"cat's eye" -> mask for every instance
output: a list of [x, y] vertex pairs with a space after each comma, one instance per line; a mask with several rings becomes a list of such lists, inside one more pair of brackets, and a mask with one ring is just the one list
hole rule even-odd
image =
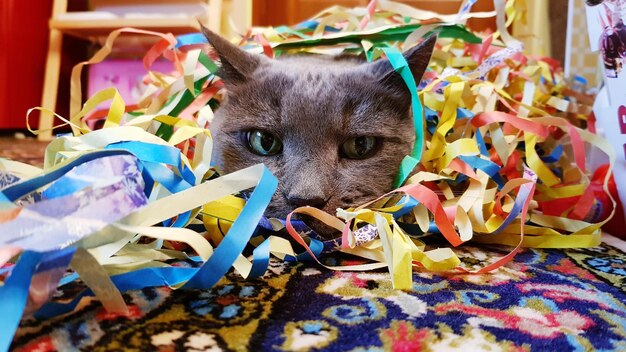
[[268, 132], [260, 130], [252, 130], [246, 132], [244, 136], [246, 144], [250, 151], [258, 155], [263, 156], [268, 156], [278, 154], [282, 149], [282, 142], [276, 137], [272, 134]]
[[372, 155], [375, 150], [377, 145], [377, 141], [376, 137], [368, 136], [358, 136], [360, 137], [351, 138], [344, 142], [341, 147], [341, 154], [346, 157], [352, 159], [363, 159], [368, 157]]

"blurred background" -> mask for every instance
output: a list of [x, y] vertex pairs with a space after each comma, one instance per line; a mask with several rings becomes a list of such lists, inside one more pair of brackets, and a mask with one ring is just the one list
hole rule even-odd
[[[243, 34], [249, 26], [294, 25], [333, 5], [349, 7], [366, 6], [369, 0], [128, 0], [55, 0], [41, 1], [35, 6], [30, 2], [19, 0], [1, 0], [0, 5], [0, 36], [3, 49], [0, 53], [0, 134], [8, 135], [26, 129], [25, 113], [30, 107], [43, 106], [51, 109], [63, 116], [67, 116], [69, 103], [69, 78], [72, 66], [90, 57], [100, 45], [110, 30], [126, 26], [171, 32], [178, 34], [196, 31], [198, 17], [211, 28], [231, 37]], [[554, 57], [564, 63], [568, 0], [527, 0], [530, 23], [526, 28], [516, 28], [518, 38], [525, 40], [537, 54]], [[83, 77], [86, 94], [111, 80], [126, 80], [129, 85], [136, 84], [131, 61], [138, 61], [146, 50], [140, 38], [123, 37], [115, 45], [116, 51], [109, 60], [127, 60], [126, 66], [118, 69], [127, 73], [126, 77], [105, 76], [112, 68], [93, 66]], [[399, 1], [415, 7], [441, 13], [457, 13], [462, 0], [405, 0]], [[470, 19], [467, 25], [476, 31], [495, 31], [495, 19]], [[493, 2], [489, 0], [478, 0], [472, 11], [493, 11]], [[37, 123], [36, 112], [30, 122]]]

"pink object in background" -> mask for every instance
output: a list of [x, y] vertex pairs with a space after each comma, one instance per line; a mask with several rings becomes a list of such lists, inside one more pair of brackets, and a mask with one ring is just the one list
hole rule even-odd
[[[89, 67], [88, 82], [88, 96], [91, 97], [100, 90], [114, 86], [117, 88], [125, 102], [128, 105], [137, 103], [145, 91], [146, 86], [143, 84], [143, 80], [147, 73], [142, 61], [138, 59], [110, 59]], [[173, 70], [173, 64], [168, 61], [155, 61], [151, 68], [152, 71], [167, 73]], [[107, 104], [103, 104], [100, 108], [106, 108]]]
[[[99, 91], [113, 86], [116, 87], [127, 106], [138, 103], [145, 91], [147, 86], [143, 83], [144, 77], [148, 74], [141, 59], [111, 59], [89, 66], [87, 90], [89, 98]], [[153, 71], [167, 73], [174, 69], [173, 63], [166, 61], [155, 61], [150, 69]], [[99, 123], [104, 119], [93, 116], [90, 118], [86, 118], [86, 122], [90, 129], [94, 130], [99, 128]], [[97, 114], [98, 110], [108, 109], [110, 101], [100, 104], [94, 112]]]

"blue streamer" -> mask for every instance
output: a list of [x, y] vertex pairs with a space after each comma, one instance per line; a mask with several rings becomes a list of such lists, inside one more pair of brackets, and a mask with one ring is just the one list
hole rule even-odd
[[[314, 254], [317, 258], [324, 248], [324, 244], [319, 240], [312, 238], [308, 238], [310, 239], [309, 248]], [[285, 257], [285, 261], [291, 262], [300, 261], [313, 261], [314, 259], [307, 251], [298, 254], [294, 257], [289, 255]]]
[[493, 233], [494, 235], [499, 233], [503, 230], [512, 222], [516, 219], [518, 215], [522, 212], [524, 204], [530, 195], [531, 187], [529, 187], [529, 184], [523, 184], [520, 188], [517, 197], [511, 210], [508, 215], [503, 222]]
[[489, 153], [485, 143], [484, 140], [484, 139], [480, 131], [478, 130], [477, 129], [475, 135], [477, 143], [479, 147], [480, 153], [485, 156], [489, 157]]
[[4, 351], [8, 350], [23, 313], [26, 306], [31, 279], [43, 254], [31, 251], [25, 251], [21, 255], [11, 274], [0, 289], [0, 310], [3, 316], [0, 320], [0, 350]]
[[7, 199], [12, 202], [44, 186], [49, 184], [58, 179], [75, 167], [81, 164], [103, 157], [118, 155], [133, 155], [126, 150], [103, 150], [81, 155], [69, 163], [57, 169], [50, 172], [7, 187], [2, 192]]
[[556, 162], [560, 159], [563, 153], [563, 145], [559, 144], [553, 149], [552, 153], [546, 156], [541, 157], [541, 160], [547, 163], [551, 163]]
[[182, 178], [174, 173], [169, 168], [164, 165], [160, 163], [148, 161], [143, 160], [143, 164], [145, 169], [155, 181], [160, 183], [162, 185], [169, 191], [172, 193], [177, 193], [184, 190], [188, 189], [192, 187], [192, 185]]
[[306, 20], [308, 21], [304, 21], [296, 25], [295, 29], [315, 29], [318, 25], [319, 24], [317, 21], [311, 20]]
[[105, 149], [122, 149], [130, 152], [142, 161], [145, 161], [170, 165], [175, 167], [181, 174], [182, 178], [190, 184], [190, 186], [195, 183], [195, 176], [192, 170], [183, 164], [180, 152], [177, 148], [171, 146], [135, 141], [129, 141], [127, 142], [120, 142], [111, 144], [105, 147]]
[[427, 107], [424, 107], [424, 111], [426, 123], [426, 128], [430, 135], [434, 135], [435, 132], [437, 127], [438, 121], [437, 123], [438, 119], [439, 116], [437, 112]]
[[[177, 148], [165, 145], [156, 144], [136, 141], [126, 141], [111, 144], [105, 147], [106, 150], [124, 150], [130, 152], [140, 160], [143, 167], [142, 175], [147, 175], [146, 190], [146, 195], [149, 195], [153, 188], [154, 182], [158, 182], [170, 192], [175, 193], [191, 188], [195, 182], [195, 176], [192, 170], [184, 165], [180, 152]], [[164, 226], [182, 227], [188, 222], [191, 216], [191, 211], [178, 215], [175, 221], [167, 220], [163, 222]], [[181, 176], [178, 175], [162, 164], [169, 165], [175, 167], [179, 172]]]
[[77, 248], [71, 247], [66, 248], [49, 252], [46, 252], [42, 259], [38, 265], [35, 274], [55, 269], [68, 267], [74, 254]]
[[253, 261], [251, 270], [249, 276], [251, 278], [255, 278], [263, 276], [267, 269], [269, 265], [270, 257], [270, 242], [269, 238], [262, 242], [259, 246], [254, 249], [253, 254]]
[[206, 38], [202, 33], [198, 32], [194, 33], [192, 33], [176, 36], [177, 43], [175, 44], [175, 48], [179, 48], [183, 46], [189, 45], [204, 44], [208, 44], [208, 40]]
[[499, 173], [500, 167], [496, 164], [488, 160], [483, 159], [477, 156], [459, 156], [460, 159], [465, 162], [469, 165], [474, 169], [480, 169], [492, 178], [498, 185], [498, 189], [504, 188], [504, 181]]
[[398, 202], [403, 204], [402, 208], [397, 211], [393, 213], [393, 218], [397, 219], [406, 214], [410, 212], [413, 208], [419, 204], [419, 202], [413, 198], [407, 195], [406, 195]]
[[2, 191], [0, 191], [0, 202], [8, 203], [12, 203], [10, 199], [6, 197]]
[[457, 120], [463, 119], [466, 118], [470, 118], [474, 117], [474, 113], [473, 113], [469, 110], [465, 108], [457, 108]]
[[264, 167], [260, 181], [236, 220], [232, 225], [228, 233], [216, 249], [211, 257], [202, 266], [199, 270], [183, 287], [186, 288], [209, 288], [215, 285], [227, 272], [232, 266], [237, 257], [243, 250], [250, 239], [255, 229], [271, 199], [278, 185], [277, 179], [272, 175], [268, 169]]

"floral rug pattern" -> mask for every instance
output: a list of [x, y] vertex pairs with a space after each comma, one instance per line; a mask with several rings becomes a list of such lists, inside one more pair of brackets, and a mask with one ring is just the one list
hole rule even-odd
[[[626, 350], [626, 253], [610, 245], [604, 244], [598, 248], [571, 250], [550, 250], [528, 249], [518, 255], [514, 262], [488, 275], [414, 273], [414, 285], [411, 291], [392, 290], [389, 275], [385, 270], [365, 272], [332, 272], [310, 263], [288, 263], [274, 262], [264, 278], [245, 281], [232, 272], [211, 290], [173, 291], [168, 288], [150, 288], [125, 293], [125, 298], [132, 313], [128, 316], [118, 316], [106, 313], [98, 302], [90, 301], [72, 313], [49, 320], [24, 319], [11, 347], [17, 351], [88, 350], [92, 351], [139, 350], [175, 351], [297, 351], [320, 350], [345, 351], [514, 351], [551, 350], [555, 351]], [[466, 267], [480, 266], [505, 253], [506, 248], [465, 246], [458, 250]], [[331, 265], [355, 263], [356, 259], [336, 256], [324, 259]]]

